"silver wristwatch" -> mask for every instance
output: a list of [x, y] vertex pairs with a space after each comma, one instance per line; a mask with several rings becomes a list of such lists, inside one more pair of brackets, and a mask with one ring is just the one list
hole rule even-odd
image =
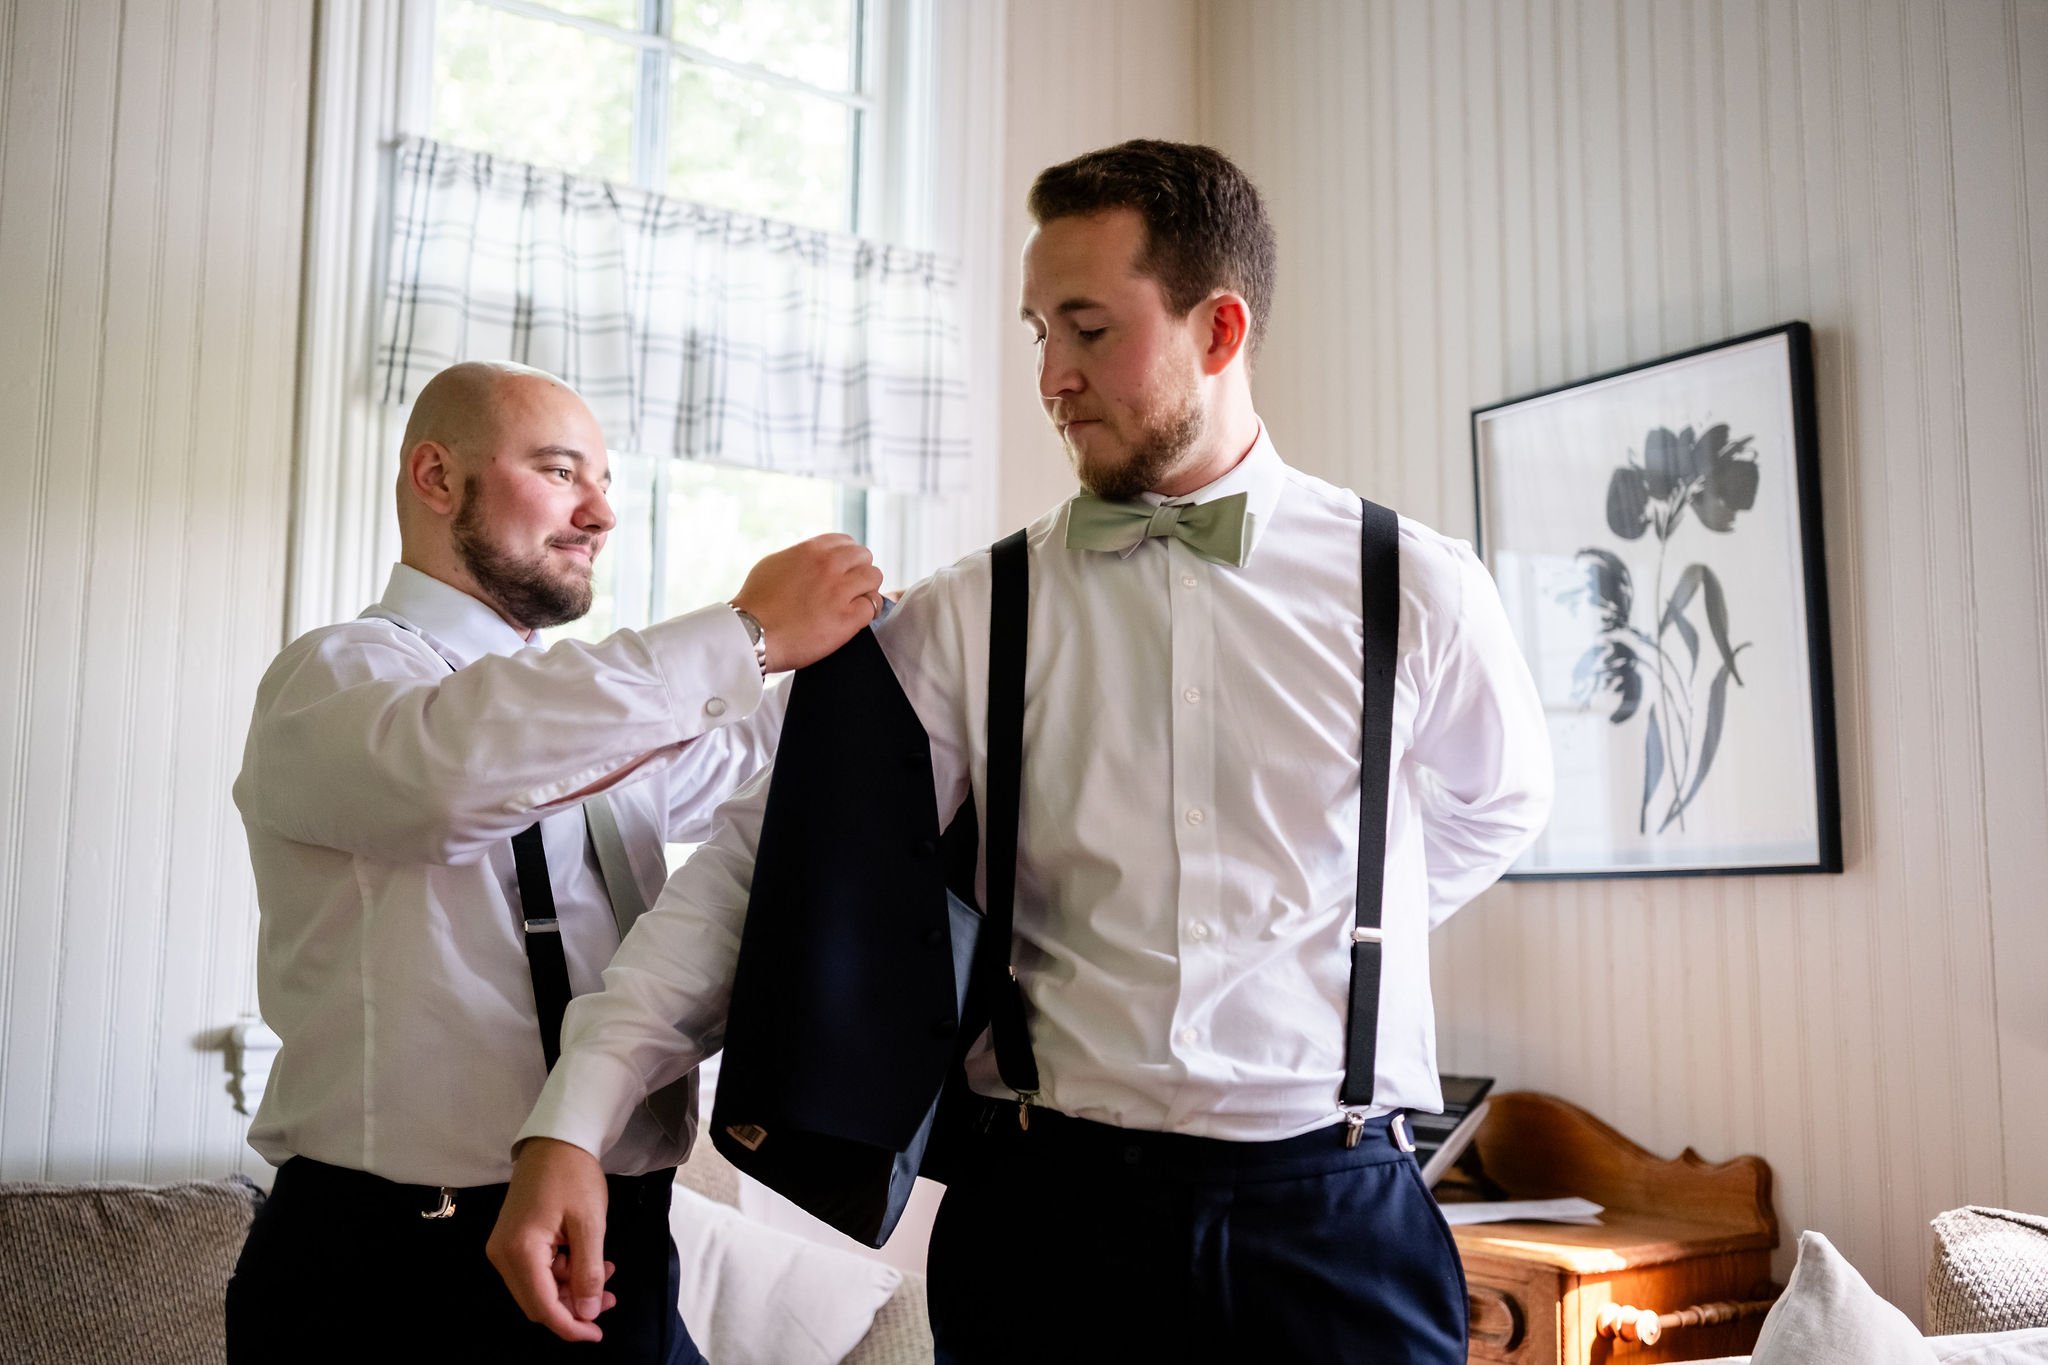
[[749, 612], [729, 602], [728, 606], [734, 612], [748, 635], [762, 678], [768, 675], [768, 657], [765, 642], [765, 634], [761, 623]]

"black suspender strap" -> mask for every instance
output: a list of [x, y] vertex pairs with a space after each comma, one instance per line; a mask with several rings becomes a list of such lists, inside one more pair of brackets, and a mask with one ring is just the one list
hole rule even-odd
[[1382, 958], [1381, 934], [1400, 594], [1397, 515], [1392, 511], [1362, 499], [1361, 564], [1364, 687], [1355, 926], [1352, 935], [1352, 960], [1346, 1072], [1339, 1098], [1344, 1105], [1370, 1105], [1373, 1101]]
[[993, 587], [989, 653], [985, 838], [986, 914], [978, 941], [975, 974], [989, 1008], [992, 1039], [1001, 1081], [1028, 1102], [1039, 1091], [1039, 1076], [1029, 1040], [1021, 988], [1011, 967], [1021, 776], [1025, 668], [1029, 595], [1029, 565], [1025, 532], [1021, 530], [996, 543], [992, 549]]
[[538, 1018], [540, 1035], [546, 1065], [551, 1070], [559, 1055], [562, 1022], [571, 993], [562, 941], [539, 822], [512, 837], [521, 906], [524, 935]]

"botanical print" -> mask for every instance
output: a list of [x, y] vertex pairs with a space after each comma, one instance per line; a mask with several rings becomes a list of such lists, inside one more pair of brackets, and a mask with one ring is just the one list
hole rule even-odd
[[[1582, 548], [1585, 584], [1569, 596], [1599, 613], [1598, 637], [1574, 669], [1575, 697], [1588, 706], [1600, 692], [1615, 693], [1614, 725], [1628, 725], [1640, 712], [1645, 716], [1639, 834], [1684, 826], [1684, 813], [1704, 784], [1723, 737], [1729, 684], [1742, 685], [1737, 659], [1752, 643], [1731, 643], [1729, 609], [1721, 580], [1707, 564], [1695, 561], [1671, 573], [1673, 539], [1691, 524], [1719, 536], [1734, 532], [1737, 514], [1754, 508], [1761, 480], [1751, 435], [1732, 439], [1724, 422], [1700, 431], [1657, 426], [1610, 476], [1605, 494], [1608, 527], [1625, 542], [1654, 532], [1658, 545], [1652, 634], [1633, 619], [1635, 590], [1629, 568], [1615, 552], [1596, 546]], [[1700, 706], [1701, 623], [1705, 626], [1717, 661]], [[1690, 616], [1697, 604], [1703, 623]]]
[[1794, 323], [1490, 405], [1472, 413], [1477, 540], [1544, 709], [1558, 792], [1547, 827], [1508, 875], [1520, 877], [1647, 876], [1721, 872], [1840, 870], [1841, 857], [1809, 331]]

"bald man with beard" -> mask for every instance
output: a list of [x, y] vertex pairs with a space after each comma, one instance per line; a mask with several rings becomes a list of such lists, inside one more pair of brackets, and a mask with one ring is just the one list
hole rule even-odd
[[[783, 708], [766, 675], [823, 658], [879, 613], [881, 579], [867, 551], [845, 535], [821, 535], [761, 560], [732, 599], [592, 644], [538, 645], [537, 632], [589, 611], [594, 563], [613, 525], [605, 439], [587, 405], [558, 379], [520, 366], [465, 363], [438, 374], [419, 394], [403, 441], [397, 490], [402, 553], [381, 599], [355, 620], [315, 630], [288, 645], [262, 679], [234, 797], [246, 823], [261, 912], [257, 979], [264, 1018], [284, 1040], [249, 1139], [279, 1170], [228, 1288], [228, 1349], [233, 1362], [371, 1357], [549, 1360], [572, 1350], [521, 1314], [483, 1254], [510, 1172], [512, 1139], [546, 1079], [567, 997], [595, 990], [625, 930], [663, 884], [663, 842], [702, 840], [713, 809], [771, 757]], [[700, 1362], [676, 1310], [675, 1259], [666, 1221], [669, 1182], [694, 1133], [693, 1091], [666, 1075], [605, 1160], [614, 1225], [605, 1253], [620, 1268], [605, 1295], [606, 1343], [568, 1358]]]

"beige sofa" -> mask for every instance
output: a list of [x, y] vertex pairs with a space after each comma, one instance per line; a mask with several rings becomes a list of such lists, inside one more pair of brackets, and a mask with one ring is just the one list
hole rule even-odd
[[[0, 1364], [45, 1365], [218, 1365], [225, 1360], [223, 1309], [225, 1286], [263, 1192], [244, 1177], [165, 1184], [0, 1182]], [[848, 1365], [923, 1365], [933, 1359], [921, 1277], [906, 1274], [847, 1359]], [[737, 1175], [704, 1141], [680, 1183], [710, 1197], [734, 1204]]]

